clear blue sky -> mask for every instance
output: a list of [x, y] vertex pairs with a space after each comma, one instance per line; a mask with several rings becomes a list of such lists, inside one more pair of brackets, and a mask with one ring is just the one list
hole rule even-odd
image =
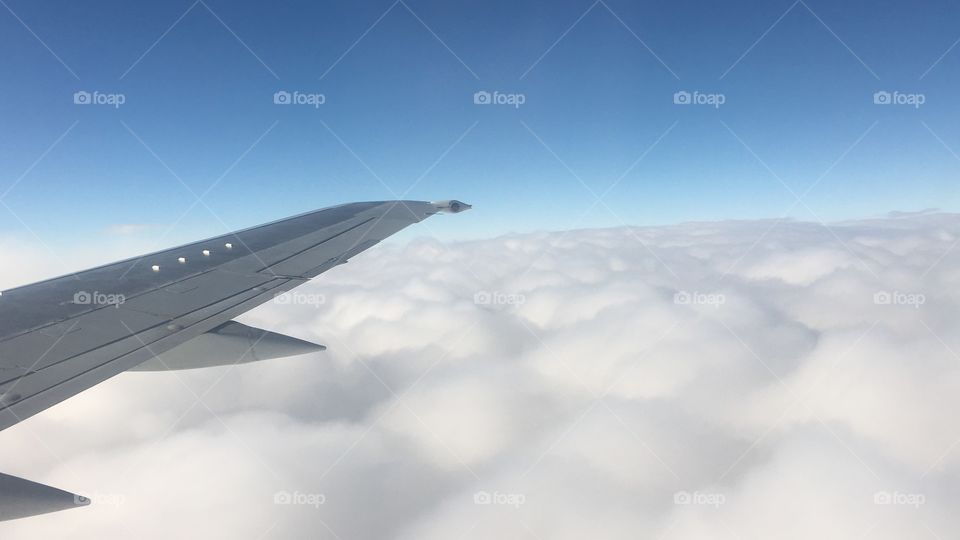
[[[355, 200], [460, 198], [477, 206], [472, 218], [443, 223], [450, 235], [473, 236], [539, 229], [781, 216], [833, 220], [932, 207], [956, 211], [960, 145], [960, 48], [948, 50], [960, 37], [960, 3], [945, 0], [924, 2], [792, 0], [741, 2], [648, 1], [459, 1], [269, 2], [172, 0], [168, 2], [3, 0], [0, 10], [0, 186], [0, 231], [23, 234], [28, 227], [45, 240], [100, 233], [117, 224], [176, 225], [170, 239], [187, 240], [324, 206]], [[879, 90], [923, 95], [923, 106], [875, 105], [872, 95]], [[324, 94], [320, 107], [273, 104], [275, 91]], [[75, 91], [123, 94], [121, 107], [74, 104]], [[475, 91], [523, 94], [522, 106], [474, 104]], [[677, 91], [724, 95], [721, 107], [674, 104]], [[820, 179], [799, 205], [789, 189], [799, 195]], [[612, 186], [602, 204], [594, 198]]]

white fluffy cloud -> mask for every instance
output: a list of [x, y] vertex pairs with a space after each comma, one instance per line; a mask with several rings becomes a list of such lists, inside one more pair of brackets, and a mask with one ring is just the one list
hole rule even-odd
[[[530, 234], [446, 245], [429, 240], [378, 248], [296, 290], [308, 301], [266, 305], [244, 316], [243, 321], [327, 344], [328, 352], [243, 366], [166, 374], [126, 373], [0, 434], [0, 458], [5, 472], [89, 494], [96, 504], [88, 508], [0, 524], [0, 537], [12, 539], [41, 537], [438, 539], [465, 538], [764, 538], [885, 539], [955, 537], [960, 529], [960, 421], [960, 334], [956, 315], [960, 310], [960, 215], [922, 213], [825, 226], [802, 222], [748, 221]], [[16, 282], [48, 261], [16, 244], [21, 260], [3, 259], [2, 280]]]

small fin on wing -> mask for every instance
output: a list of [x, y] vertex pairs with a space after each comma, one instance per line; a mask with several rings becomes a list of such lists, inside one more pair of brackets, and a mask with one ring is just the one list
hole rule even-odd
[[325, 350], [325, 346], [297, 338], [253, 327], [234, 321], [228, 322], [181, 345], [159, 355], [129, 370], [130, 371], [168, 371], [230, 365], [305, 354]]

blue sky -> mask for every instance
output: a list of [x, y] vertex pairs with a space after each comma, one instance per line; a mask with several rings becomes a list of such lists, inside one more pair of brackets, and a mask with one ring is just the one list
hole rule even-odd
[[[935, 207], [957, 211], [956, 179], [960, 166], [960, 124], [956, 121], [960, 51], [951, 49], [960, 36], [960, 5], [955, 2], [775, 1], [726, 3], [682, 1], [490, 1], [249, 2], [214, 0], [143, 3], [4, 0], [0, 12], [0, 232], [36, 235], [47, 242], [109, 234], [118, 225], [141, 225], [156, 242], [184, 241], [320, 207], [356, 200], [460, 198], [476, 205], [472, 215], [435, 224], [421, 233], [471, 237], [541, 229], [789, 216], [827, 221]], [[277, 91], [324, 95], [322, 106], [274, 104]], [[77, 91], [123, 95], [121, 106], [73, 103]], [[523, 96], [521, 106], [473, 103], [477, 91]], [[674, 104], [675, 92], [698, 96], [721, 96], [722, 105]], [[922, 106], [873, 103], [878, 90], [908, 100], [921, 96]]]

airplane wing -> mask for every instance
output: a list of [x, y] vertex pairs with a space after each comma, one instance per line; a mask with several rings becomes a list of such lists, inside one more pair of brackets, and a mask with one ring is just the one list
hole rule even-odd
[[[233, 233], [5, 291], [0, 292], [0, 430], [5, 429], [107, 379], [128, 370], [180, 369], [227, 364], [302, 353], [323, 347], [238, 323], [231, 319], [299, 285], [371, 247], [400, 230], [440, 212], [458, 213], [471, 207], [461, 202], [384, 201], [346, 204], [312, 212]], [[69, 493], [7, 475], [0, 475], [0, 520], [53, 511], [70, 502]], [[86, 499], [74, 497], [74, 504], [86, 504]], [[24, 493], [24, 497], [11, 499], [11, 492]]]

